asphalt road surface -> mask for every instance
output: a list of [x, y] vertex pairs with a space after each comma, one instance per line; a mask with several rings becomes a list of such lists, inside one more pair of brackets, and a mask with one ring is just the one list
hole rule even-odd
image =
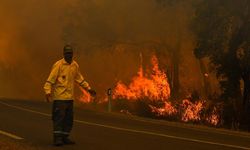
[[76, 143], [76, 145], [70, 146], [65, 146], [58, 148], [52, 146], [52, 123], [50, 115], [51, 111], [51, 103], [17, 100], [10, 100], [2, 99], [0, 102], [0, 134], [19, 140], [27, 141], [33, 143], [43, 149], [97, 150], [178, 150], [225, 150], [250, 149], [250, 134], [246, 133], [229, 131], [225, 130], [183, 124], [149, 119], [131, 116], [87, 110], [77, 107], [75, 110], [75, 117], [74, 126], [71, 137]]

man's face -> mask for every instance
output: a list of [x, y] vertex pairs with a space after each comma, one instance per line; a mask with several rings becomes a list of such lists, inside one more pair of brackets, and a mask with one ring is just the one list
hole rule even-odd
[[64, 57], [65, 61], [69, 64], [71, 64], [73, 60], [73, 52], [66, 52], [65, 54], [64, 52]]

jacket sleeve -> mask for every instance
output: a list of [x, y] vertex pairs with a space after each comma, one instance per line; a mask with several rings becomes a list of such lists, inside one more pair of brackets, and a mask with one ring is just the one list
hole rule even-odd
[[90, 90], [92, 88], [88, 85], [90, 84], [85, 80], [80, 71], [79, 68], [78, 63], [77, 65], [76, 74], [75, 81], [83, 88], [87, 90]]
[[51, 94], [52, 90], [53, 83], [54, 85], [56, 81], [58, 76], [59, 71], [59, 67], [60, 67], [59, 63], [57, 63], [53, 65], [51, 72], [44, 86], [45, 95], [46, 94]]

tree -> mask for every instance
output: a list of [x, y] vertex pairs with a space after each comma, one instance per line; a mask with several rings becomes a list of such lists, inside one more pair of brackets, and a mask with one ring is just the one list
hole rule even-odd
[[[249, 27], [250, 19], [250, 0], [202, 0], [196, 7], [196, 11], [193, 23], [193, 30], [197, 37], [197, 44], [194, 52], [197, 58], [209, 57], [211, 63], [214, 67], [214, 69], [220, 82], [221, 88], [223, 92], [221, 96], [225, 104], [224, 119], [226, 124], [233, 123], [231, 114], [236, 118], [238, 113], [241, 108], [245, 108], [245, 111], [241, 113], [242, 120], [246, 120], [245, 115], [246, 113], [250, 113], [250, 103], [249, 105], [250, 97], [250, 57], [250, 25]], [[240, 80], [244, 82], [242, 96]], [[248, 125], [250, 128], [250, 118], [248, 118]]]
[[[166, 69], [168, 72], [168, 78], [170, 83], [171, 91], [171, 99], [176, 100], [180, 98], [181, 91], [180, 78], [180, 71], [181, 55], [181, 51], [183, 51], [183, 43], [185, 34], [187, 34], [189, 30], [188, 26], [189, 26], [190, 17], [192, 13], [191, 9], [192, 3], [196, 0], [156, 0], [157, 4], [161, 7], [158, 8], [164, 10], [168, 10], [172, 9], [171, 14], [167, 19], [169, 23], [169, 28], [171, 28], [171, 32], [169, 30], [165, 38], [161, 40], [162, 45], [165, 45], [165, 48], [168, 50], [169, 56], [171, 60], [171, 64], [168, 69]], [[165, 11], [164, 13], [170, 13], [166, 11]]]

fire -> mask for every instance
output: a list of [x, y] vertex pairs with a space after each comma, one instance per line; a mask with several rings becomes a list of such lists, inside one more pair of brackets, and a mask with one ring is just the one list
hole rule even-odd
[[92, 102], [92, 97], [91, 96], [87, 91], [80, 87], [80, 89], [82, 92], [81, 97], [80, 95], [79, 101], [84, 103], [88, 103]]
[[218, 112], [218, 108], [216, 107], [214, 107], [211, 115], [208, 117], [206, 119], [207, 122], [215, 126], [217, 126], [218, 125], [220, 120], [220, 116], [218, 115], [219, 113]]
[[170, 87], [168, 83], [166, 74], [162, 71], [159, 68], [158, 61], [156, 57], [157, 56], [153, 56], [151, 60], [153, 66], [151, 75], [145, 75], [141, 65], [138, 72], [137, 74], [138, 75], [133, 78], [131, 83], [127, 86], [120, 81], [117, 84], [117, 85], [114, 90], [113, 95], [113, 99], [122, 98], [130, 100], [135, 100], [144, 98], [148, 98], [151, 100], [160, 100], [167, 101], [170, 95]]
[[186, 122], [189, 121], [200, 121], [201, 119], [201, 111], [203, 110], [205, 102], [203, 101], [198, 101], [194, 103], [190, 102], [189, 100], [185, 99], [185, 101], [184, 99], [182, 103], [181, 107], [182, 106], [184, 111], [182, 115], [182, 121]]
[[178, 114], [181, 115], [181, 121], [185, 122], [194, 121], [204, 121], [212, 125], [216, 126], [218, 125], [220, 121], [220, 117], [218, 108], [216, 107], [214, 107], [212, 112], [211, 113], [207, 115], [207, 117], [202, 116], [202, 113], [205, 112], [205, 107], [206, 101], [199, 101], [192, 103], [190, 100], [186, 99], [182, 101], [182, 103], [178, 106], [174, 107], [170, 102], [165, 102], [165, 103], [164, 107], [158, 108], [154, 106], [150, 105], [148, 106], [151, 108], [152, 112], [156, 114], [158, 116], [176, 116], [176, 118]]
[[176, 108], [172, 106], [173, 105], [169, 102], [165, 102], [165, 104], [163, 108], [158, 108], [154, 106], [150, 105], [149, 106], [154, 114], [155, 112], [157, 116], [169, 116], [174, 115], [178, 112]]
[[192, 102], [188, 99], [183, 99], [182, 103], [174, 105], [169, 101], [170, 93], [170, 88], [166, 74], [161, 70], [159, 68], [158, 60], [156, 56], [153, 56], [151, 60], [152, 66], [152, 74], [149, 75], [144, 73], [144, 71], [141, 65], [135, 77], [133, 77], [131, 82], [128, 86], [120, 81], [117, 84], [114, 90], [112, 95], [113, 99], [125, 99], [133, 101], [139, 100], [148, 99], [152, 102], [158, 102], [163, 103], [163, 107], [155, 106], [150, 103], [150, 101], [148, 105], [152, 113], [158, 116], [174, 116], [177, 118], [181, 118], [181, 121], [187, 122], [190, 121], [205, 121], [208, 123], [217, 126], [220, 120], [216, 107], [208, 116], [204, 118], [205, 115], [201, 115], [206, 109], [206, 101], [202, 100], [194, 102]]

